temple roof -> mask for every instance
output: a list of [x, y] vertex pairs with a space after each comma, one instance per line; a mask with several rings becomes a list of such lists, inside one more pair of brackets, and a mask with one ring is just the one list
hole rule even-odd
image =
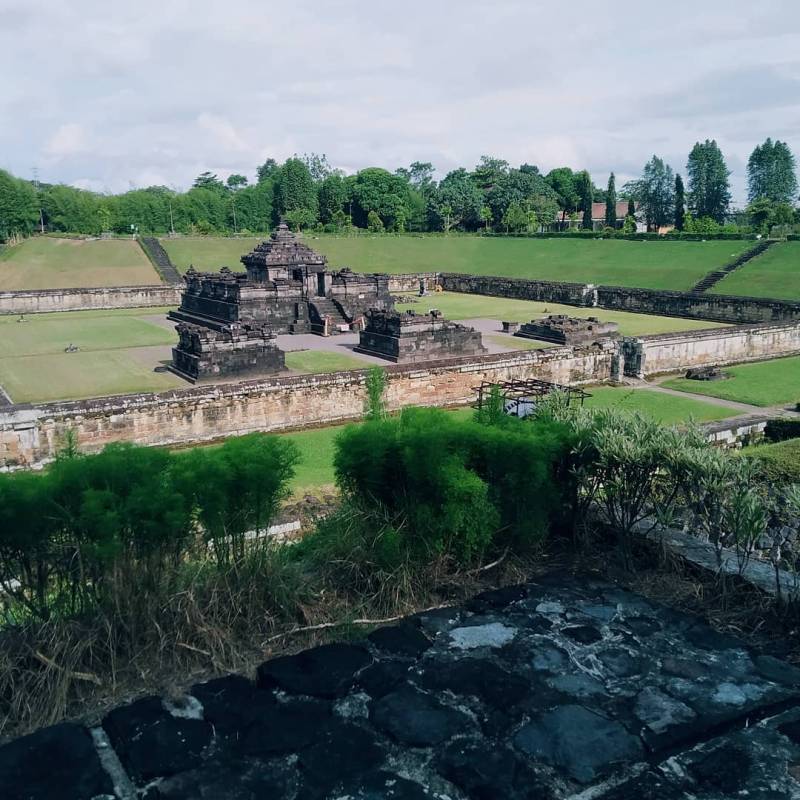
[[299, 240], [295, 234], [291, 232], [285, 223], [281, 223], [271, 235], [269, 240], [263, 241], [250, 253], [242, 256], [241, 261], [248, 270], [255, 269], [286, 267], [292, 267], [302, 265], [325, 269], [327, 264], [326, 257], [316, 252]]

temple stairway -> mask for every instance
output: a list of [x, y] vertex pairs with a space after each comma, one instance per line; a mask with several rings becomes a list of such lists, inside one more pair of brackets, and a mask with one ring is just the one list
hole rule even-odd
[[310, 305], [312, 310], [312, 330], [316, 333], [322, 333], [322, 324], [325, 317], [329, 318], [328, 334], [333, 335], [343, 332], [338, 327], [345, 325], [349, 327], [349, 322], [342, 312], [339, 306], [329, 298], [323, 297], [317, 297], [310, 301]]
[[715, 285], [727, 275], [763, 253], [775, 242], [772, 241], [762, 240], [752, 248], [748, 249], [735, 260], [729, 264], [708, 274], [695, 284], [690, 291], [693, 293], [703, 293]]

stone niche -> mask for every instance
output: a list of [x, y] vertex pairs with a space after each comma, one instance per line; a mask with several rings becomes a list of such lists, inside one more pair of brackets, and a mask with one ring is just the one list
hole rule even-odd
[[267, 326], [249, 321], [234, 323], [216, 329], [183, 323], [176, 326], [179, 338], [178, 346], [173, 349], [172, 371], [191, 381], [258, 374], [269, 374], [285, 371], [285, 353], [275, 345], [275, 338]]
[[582, 318], [565, 315], [550, 315], [522, 325], [514, 335], [519, 337], [542, 340], [563, 345], [586, 346], [602, 338], [617, 335], [618, 323], [600, 321], [597, 317]]
[[423, 362], [465, 356], [476, 356], [487, 352], [482, 342], [480, 333], [471, 328], [446, 320], [436, 310], [424, 315], [410, 311], [400, 313], [372, 308], [365, 316], [365, 327], [360, 334], [360, 341], [356, 351], [400, 363]]

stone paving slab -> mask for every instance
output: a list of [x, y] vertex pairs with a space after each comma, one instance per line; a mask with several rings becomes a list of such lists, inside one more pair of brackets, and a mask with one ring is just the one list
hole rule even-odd
[[717, 632], [698, 620], [599, 580], [554, 573], [527, 584], [483, 593], [463, 606], [424, 613], [371, 633], [363, 642], [325, 645], [268, 661], [258, 669], [256, 682], [234, 675], [196, 685], [179, 701], [147, 697], [108, 713], [101, 725], [116, 758], [99, 758], [94, 737], [82, 726], [62, 723], [0, 747], [0, 796], [9, 800], [116, 798], [120, 800], [270, 800], [375, 800], [388, 797], [403, 800], [669, 800], [673, 798], [787, 800], [800, 797], [800, 670]]

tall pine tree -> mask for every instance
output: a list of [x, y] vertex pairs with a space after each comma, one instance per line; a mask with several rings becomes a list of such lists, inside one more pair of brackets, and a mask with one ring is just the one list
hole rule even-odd
[[606, 199], [605, 222], [607, 227], [616, 228], [616, 201], [615, 176], [613, 172], [610, 175], [607, 188]]
[[747, 167], [748, 179], [748, 198], [751, 202], [760, 199], [766, 199], [776, 203], [793, 203], [797, 198], [798, 187], [795, 157], [787, 144], [778, 140], [774, 142], [768, 137], [763, 144], [756, 146], [749, 158]]
[[674, 224], [676, 230], [683, 231], [685, 224], [685, 192], [681, 174], [676, 174], [675, 181], [675, 219]]
[[731, 198], [729, 183], [729, 173], [720, 149], [715, 140], [707, 140], [703, 143], [696, 143], [689, 156], [687, 164], [687, 171], [689, 191], [689, 207], [696, 219], [709, 217], [721, 224], [725, 221]]

